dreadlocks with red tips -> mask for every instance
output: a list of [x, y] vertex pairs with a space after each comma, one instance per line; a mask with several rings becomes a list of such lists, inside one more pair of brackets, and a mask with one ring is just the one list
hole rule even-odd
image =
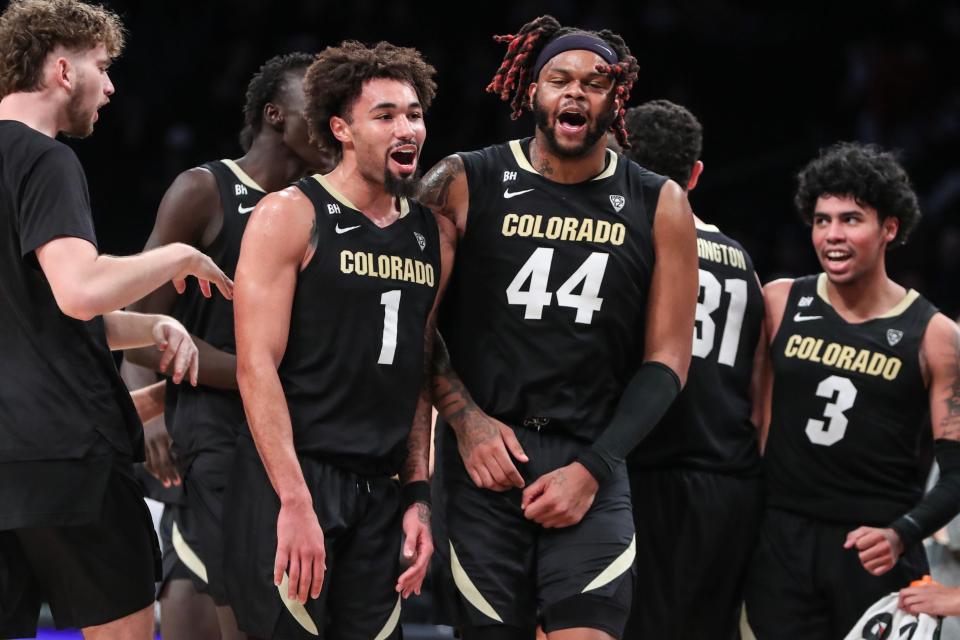
[[606, 29], [596, 32], [561, 26], [553, 16], [545, 15], [523, 25], [516, 35], [506, 35], [494, 36], [494, 41], [508, 44], [508, 48], [500, 67], [485, 90], [498, 95], [502, 101], [509, 101], [512, 108], [511, 119], [518, 119], [525, 108], [531, 108], [527, 87], [538, 79], [534, 76], [534, 63], [547, 44], [559, 37], [575, 33], [585, 33], [605, 41], [617, 55], [618, 62], [611, 64], [597, 64], [597, 72], [613, 77], [615, 94], [621, 106], [610, 128], [620, 145], [625, 149], [630, 147], [624, 118], [626, 104], [638, 75], [639, 65], [621, 36]]

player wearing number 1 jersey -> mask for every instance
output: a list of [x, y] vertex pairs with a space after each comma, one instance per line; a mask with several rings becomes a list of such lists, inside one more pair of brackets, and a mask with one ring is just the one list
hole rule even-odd
[[[749, 256], [737, 242], [697, 218], [700, 290], [693, 341], [693, 354], [686, 388], [647, 439], [628, 458], [637, 535], [637, 569], [642, 581], [656, 587], [636, 594], [626, 637], [696, 640], [730, 640], [738, 637], [743, 581], [758, 529], [762, 505], [757, 409], [761, 408], [759, 375], [765, 343], [762, 336], [764, 310], [762, 293]], [[640, 164], [694, 189], [702, 173], [702, 126], [686, 108], [661, 99], [629, 110], [626, 117], [631, 147], [625, 153]]]
[[620, 37], [608, 31], [588, 32], [562, 27], [548, 15], [522, 27], [517, 35], [499, 38], [510, 46], [490, 89], [513, 102], [516, 114], [529, 105], [537, 121], [534, 137], [447, 157], [425, 177], [422, 199], [457, 224], [460, 258], [441, 317], [441, 332], [449, 349], [435, 373], [435, 399], [446, 422], [438, 427], [437, 473], [441, 476], [449, 541], [444, 547], [458, 595], [458, 620], [465, 638], [532, 638], [538, 621], [550, 638], [620, 638], [631, 601], [632, 564], [636, 549], [624, 457], [660, 417], [680, 389], [689, 363], [696, 296], [696, 246], [692, 215], [681, 187], [604, 148], [608, 128], [625, 142], [621, 108], [636, 77], [637, 63]]
[[[236, 277], [241, 283], [236, 299], [237, 379], [253, 439], [240, 437], [225, 509], [228, 594], [242, 630], [259, 637], [399, 638], [401, 598], [419, 590], [432, 552], [427, 479], [431, 406], [424, 384], [433, 342], [433, 310], [450, 268], [453, 234], [428, 209], [406, 198], [414, 189], [418, 158], [426, 133], [423, 116], [435, 93], [434, 70], [417, 51], [382, 42], [372, 47], [349, 41], [322, 51], [305, 75], [306, 116], [312, 140], [341, 151], [342, 161], [326, 176], [314, 175], [263, 199], [252, 214], [243, 239]], [[401, 529], [406, 538], [402, 557], [412, 565], [400, 575]], [[398, 473], [404, 487], [391, 478]]]
[[[795, 638], [826, 639], [843, 638], [866, 609], [881, 596], [904, 587], [929, 570], [921, 542], [960, 511], [960, 335], [955, 325], [915, 291], [906, 289], [887, 277], [885, 262], [886, 249], [904, 243], [920, 214], [908, 177], [892, 155], [872, 146], [844, 143], [826, 149], [800, 173], [796, 203], [802, 217], [812, 224], [812, 241], [823, 271], [820, 275], [772, 282], [765, 287], [766, 317], [772, 359], [771, 420], [766, 453], [767, 507], [747, 586], [747, 616], [759, 640]], [[927, 413], [933, 426], [934, 450], [942, 475], [925, 497], [919, 449], [926, 439]]]

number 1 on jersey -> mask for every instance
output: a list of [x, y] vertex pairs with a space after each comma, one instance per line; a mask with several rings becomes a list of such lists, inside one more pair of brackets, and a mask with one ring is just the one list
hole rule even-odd
[[[699, 274], [700, 287], [703, 294], [703, 300], [697, 304], [695, 319], [699, 326], [699, 333], [695, 327], [693, 345], [693, 355], [705, 359], [714, 349], [716, 326], [712, 314], [719, 308], [721, 299], [721, 286], [719, 281], [711, 272], [700, 269]], [[719, 363], [733, 367], [736, 360], [747, 297], [747, 282], [741, 279], [726, 279], [722, 288], [730, 295], [724, 329], [717, 359]]]
[[398, 313], [401, 295], [401, 290], [392, 290], [381, 294], [380, 304], [384, 306], [384, 323], [382, 339], [382, 345], [378, 361], [378, 364], [393, 365], [397, 342], [398, 324]]
[[[541, 247], [536, 249], [520, 269], [506, 290], [508, 304], [524, 306], [524, 320], [542, 320], [543, 307], [550, 305], [554, 295], [546, 290], [554, 252], [554, 249]], [[575, 323], [591, 324], [593, 313], [600, 310], [603, 301], [599, 294], [609, 255], [601, 252], [592, 252], [580, 266], [556, 291], [557, 305], [576, 309]], [[572, 293], [582, 282], [580, 294]], [[526, 290], [522, 288], [529, 280], [529, 286]]]

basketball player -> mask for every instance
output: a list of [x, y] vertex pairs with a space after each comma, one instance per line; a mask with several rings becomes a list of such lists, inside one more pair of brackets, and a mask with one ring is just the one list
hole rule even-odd
[[438, 428], [438, 474], [443, 477], [452, 574], [460, 595], [460, 623], [466, 638], [532, 638], [538, 619], [550, 638], [620, 638], [630, 606], [635, 543], [625, 456], [653, 427], [681, 389], [689, 363], [697, 287], [696, 236], [683, 188], [606, 149], [606, 132], [612, 129], [626, 145], [622, 108], [637, 75], [637, 63], [618, 34], [565, 28], [548, 15], [524, 25], [516, 35], [497, 38], [510, 46], [489, 90], [511, 100], [515, 117], [529, 106], [537, 119], [534, 137], [447, 157], [424, 178], [423, 201], [456, 224], [462, 254], [440, 322], [450, 357], [440, 350], [435, 391], [438, 409], [450, 425]]
[[[240, 436], [225, 507], [226, 565], [228, 593], [242, 630], [257, 637], [398, 638], [401, 599], [419, 591], [432, 553], [427, 476], [431, 409], [423, 368], [429, 367], [434, 331], [433, 309], [452, 260], [453, 228], [407, 197], [415, 190], [418, 159], [426, 134], [423, 116], [435, 93], [434, 70], [417, 51], [382, 42], [372, 47], [349, 40], [320, 53], [305, 75], [306, 117], [314, 143], [341, 150], [341, 160], [330, 174], [309, 177], [259, 202], [247, 226], [237, 269], [236, 325], [238, 380], [252, 438]], [[400, 575], [401, 530], [405, 537], [402, 556], [411, 566]], [[399, 473], [403, 488], [390, 477]]]
[[[759, 416], [752, 410], [761, 406], [759, 376], [766, 341], [762, 339], [763, 302], [761, 289], [751, 260], [741, 245], [696, 217], [700, 288], [692, 359], [685, 388], [658, 425], [628, 459], [636, 527], [638, 576], [650, 589], [636, 592], [626, 638], [643, 638], [720, 640], [738, 638], [744, 573], [756, 540], [762, 504], [758, 432]], [[630, 147], [625, 154], [642, 166], [672, 179], [692, 191], [702, 174], [702, 126], [685, 107], [658, 99], [627, 111], [626, 120]]]
[[73, 0], [23, 0], [10, 3], [0, 17], [0, 263], [0, 327], [0, 600], [0, 637], [33, 636], [41, 601], [49, 602], [57, 626], [81, 627], [87, 638], [149, 638], [153, 624], [153, 585], [158, 557], [152, 523], [133, 475], [132, 462], [143, 458], [142, 425], [108, 350], [153, 345], [165, 350], [177, 381], [187, 377], [195, 384], [197, 373], [196, 349], [181, 324], [166, 317], [115, 311], [172, 279], [182, 292], [187, 275], [197, 275], [208, 296], [211, 280], [229, 298], [233, 284], [208, 258], [189, 246], [177, 245], [122, 258], [98, 254], [85, 176], [75, 153], [53, 138], [60, 133], [81, 138], [91, 134], [99, 110], [115, 91], [106, 69], [123, 48], [123, 29], [114, 13]]
[[[237, 390], [233, 308], [229, 301], [217, 299], [208, 302], [197, 295], [176, 296], [171, 287], [156, 290], [135, 308], [145, 311], [171, 314], [182, 321], [195, 337], [204, 364], [198, 387], [179, 390], [167, 413], [180, 464], [184, 469], [184, 506], [172, 505], [171, 541], [164, 545], [165, 583], [160, 593], [164, 634], [176, 638], [209, 637], [209, 630], [196, 622], [203, 617], [205, 599], [194, 597], [198, 593], [208, 593], [216, 604], [221, 638], [233, 638], [239, 633], [227, 602], [222, 570], [222, 501], [237, 435], [244, 426], [243, 406]], [[314, 57], [303, 52], [270, 58], [248, 84], [244, 109], [245, 126], [240, 138], [247, 153], [237, 160], [214, 161], [182, 173], [171, 186], [160, 205], [155, 225], [146, 249], [181, 241], [206, 251], [229, 276], [234, 275], [244, 228], [256, 203], [268, 193], [279, 190], [312, 171], [329, 170], [330, 160], [320, 149], [309, 143], [304, 111], [303, 76]], [[157, 350], [143, 349], [127, 353], [131, 361], [159, 371]], [[161, 478], [170, 481], [169, 472]]]
[[[844, 637], [870, 604], [929, 572], [922, 541], [960, 512], [960, 333], [955, 325], [915, 291], [906, 289], [886, 276], [886, 250], [904, 243], [921, 215], [907, 175], [891, 154], [871, 145], [841, 143], [826, 149], [800, 172], [795, 202], [802, 218], [812, 225], [812, 243], [824, 272], [794, 280], [778, 280], [765, 285], [766, 317], [772, 360], [771, 420], [765, 460], [767, 504], [747, 587], [747, 616], [758, 639]], [[932, 422], [935, 454], [942, 476], [925, 497], [919, 450], [929, 433], [925, 433], [927, 412]]]

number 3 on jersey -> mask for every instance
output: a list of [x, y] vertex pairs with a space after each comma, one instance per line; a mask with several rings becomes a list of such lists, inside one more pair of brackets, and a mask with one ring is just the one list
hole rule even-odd
[[[575, 323], [591, 324], [594, 312], [599, 311], [604, 300], [598, 296], [609, 257], [606, 253], [592, 252], [580, 266], [556, 291], [556, 305], [576, 309]], [[544, 306], [549, 306], [553, 299], [553, 293], [546, 291], [554, 252], [554, 249], [541, 247], [536, 249], [520, 269], [506, 290], [508, 304], [525, 306], [524, 320], [541, 320]], [[577, 294], [572, 291], [582, 283], [581, 293]], [[525, 291], [523, 287], [529, 280], [529, 286]]]
[[713, 315], [720, 306], [722, 290], [727, 292], [730, 296], [723, 333], [717, 358], [718, 363], [733, 367], [736, 359], [747, 299], [747, 282], [742, 279], [726, 279], [722, 288], [719, 281], [713, 273], [700, 269], [699, 278], [702, 301], [697, 303], [692, 355], [705, 359], [713, 350], [715, 341], [716, 325]]

